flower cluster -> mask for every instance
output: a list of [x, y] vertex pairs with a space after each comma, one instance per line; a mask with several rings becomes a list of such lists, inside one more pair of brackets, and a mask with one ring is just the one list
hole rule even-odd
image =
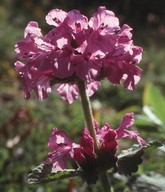
[[72, 142], [64, 131], [60, 131], [56, 128], [54, 128], [52, 134], [49, 139], [48, 146], [51, 151], [48, 155], [47, 163], [49, 162], [53, 165], [53, 169], [58, 170], [56, 171], [66, 169], [66, 165], [67, 159], [73, 159], [78, 165], [83, 170], [84, 176], [88, 183], [92, 183], [96, 181], [98, 176], [98, 171], [105, 170], [116, 167], [117, 159], [117, 155], [116, 153], [118, 146], [117, 140], [127, 137], [137, 140], [140, 145], [144, 146], [146, 143], [139, 135], [138, 131], [131, 131], [127, 129], [132, 126], [134, 122], [134, 117], [133, 113], [127, 113], [124, 117], [119, 127], [115, 130], [111, 128], [109, 124], [107, 124], [100, 129], [96, 121], [94, 123], [98, 145], [98, 152], [96, 153], [94, 149], [94, 143], [93, 139], [86, 128], [82, 130], [82, 136], [79, 144]]
[[51, 10], [46, 17], [46, 22], [55, 27], [45, 35], [42, 34], [37, 22], [32, 21], [28, 23], [24, 33], [24, 39], [18, 42], [15, 46], [15, 48], [18, 58], [24, 61], [24, 63], [18, 61], [15, 63], [16, 69], [21, 76], [24, 87], [25, 97], [28, 99], [32, 90], [36, 92], [38, 99], [45, 99], [52, 90], [52, 86], [55, 84], [56, 89], [62, 99], [70, 103], [79, 97], [78, 90], [76, 82], [80, 80], [85, 81], [87, 92], [90, 97], [98, 88], [101, 79], [106, 78], [113, 84], [120, 84], [122, 81], [125, 88], [132, 90], [140, 78], [142, 70], [135, 65], [141, 60], [142, 52], [142, 48], [134, 45], [133, 43], [131, 29], [128, 25], [124, 25], [120, 28], [118, 19], [113, 12], [108, 10], [104, 7], [99, 7], [97, 11], [89, 20], [77, 10], [73, 10], [67, 13], [58, 9]]

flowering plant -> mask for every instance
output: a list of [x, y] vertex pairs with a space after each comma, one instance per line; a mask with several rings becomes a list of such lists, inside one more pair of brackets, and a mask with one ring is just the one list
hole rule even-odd
[[98, 152], [94, 150], [94, 141], [89, 132], [87, 128], [83, 129], [81, 138], [79, 144], [72, 142], [68, 137], [65, 132], [61, 131], [54, 127], [52, 134], [49, 139], [48, 146], [52, 152], [49, 153], [47, 162], [52, 164], [54, 170], [59, 171], [66, 169], [66, 165], [67, 159], [73, 159], [80, 166], [83, 171], [83, 175], [88, 183], [95, 182], [97, 181], [99, 171], [104, 171], [112, 168], [116, 169], [118, 165], [117, 161], [118, 161], [117, 155], [116, 153], [118, 146], [117, 140], [127, 137], [131, 139], [136, 139], [142, 147], [148, 144], [139, 136], [137, 131], [130, 131], [126, 129], [133, 125], [134, 120], [133, 113], [129, 113], [125, 115], [121, 124], [116, 130], [112, 129], [108, 123], [100, 129], [98, 123], [94, 120], [94, 127], [96, 132], [96, 136], [98, 148]]
[[[19, 73], [24, 87], [25, 98], [29, 100], [31, 91], [34, 90], [39, 100], [45, 99], [55, 86], [58, 93], [63, 100], [70, 104], [76, 99], [80, 98], [85, 118], [86, 128], [82, 130], [82, 135], [79, 144], [73, 142], [64, 131], [60, 131], [55, 127], [49, 139], [48, 146], [51, 151], [48, 155], [48, 157], [43, 166], [38, 167], [38, 173], [35, 169], [29, 176], [29, 183], [35, 183], [43, 181], [49, 181], [72, 176], [81, 176], [88, 184], [96, 182], [99, 177], [104, 192], [110, 191], [110, 185], [107, 176], [107, 170], [112, 169], [126, 175], [131, 173], [137, 171], [137, 166], [142, 162], [141, 157], [144, 150], [149, 144], [140, 137], [139, 132], [127, 130], [134, 124], [133, 113], [129, 113], [125, 115], [119, 127], [115, 131], [108, 123], [99, 130], [99, 124], [94, 120], [89, 99], [95, 92], [101, 84], [101, 80], [106, 79], [113, 84], [123, 84], [126, 89], [133, 90], [140, 79], [142, 71], [137, 65], [140, 61], [142, 56], [142, 48], [133, 44], [131, 29], [128, 25], [119, 26], [119, 21], [112, 11], [107, 10], [105, 7], [99, 7], [97, 11], [89, 20], [77, 10], [73, 10], [68, 13], [58, 9], [51, 10], [46, 17], [46, 22], [55, 27], [45, 35], [42, 34], [37, 22], [32, 21], [28, 23], [24, 33], [24, 39], [16, 43], [15, 48], [17, 55], [24, 63], [17, 61], [15, 64], [16, 69]], [[127, 137], [137, 140], [139, 144], [139, 148], [131, 153], [123, 157], [117, 155], [118, 144], [117, 140]], [[70, 172], [67, 168], [67, 161], [69, 158], [76, 163], [78, 168]], [[130, 166], [128, 169], [128, 161], [132, 161]]]

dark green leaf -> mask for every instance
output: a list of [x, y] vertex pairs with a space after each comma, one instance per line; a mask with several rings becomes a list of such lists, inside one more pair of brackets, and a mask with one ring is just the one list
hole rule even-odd
[[138, 165], [142, 163], [142, 157], [144, 153], [143, 148], [144, 147], [139, 147], [141, 148], [135, 150], [131, 149], [133, 150], [128, 150], [123, 153], [125, 153], [124, 155], [120, 155], [117, 162], [117, 169], [120, 174], [129, 175], [131, 175], [131, 173], [136, 172], [138, 169]]
[[127, 150], [122, 151], [121, 155], [118, 158], [117, 165], [117, 169], [119, 173], [126, 175], [131, 175], [131, 173], [136, 172], [138, 169], [138, 164], [139, 166], [142, 162], [142, 157], [144, 153], [155, 149], [163, 145], [160, 142], [156, 141], [152, 141], [148, 143], [148, 145], [143, 147], [138, 145], [135, 145], [131, 148]]
[[40, 164], [40, 165], [33, 169], [32, 171], [33, 172], [28, 175], [28, 183], [30, 184], [45, 183], [62, 179], [64, 179], [79, 176], [81, 173], [81, 171], [72, 169], [67, 169], [60, 171], [53, 171], [52, 169], [52, 165], [48, 164]]

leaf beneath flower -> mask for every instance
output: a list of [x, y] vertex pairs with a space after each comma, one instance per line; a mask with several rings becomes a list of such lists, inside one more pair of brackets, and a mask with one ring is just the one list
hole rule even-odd
[[63, 179], [79, 176], [81, 175], [81, 171], [79, 170], [71, 169], [67, 169], [60, 171], [56, 171], [52, 170], [52, 165], [50, 164], [40, 164], [40, 165], [33, 169], [31, 173], [28, 176], [28, 183], [30, 184], [47, 183], [49, 182], [58, 180]]
[[117, 171], [121, 174], [127, 175], [131, 175], [131, 173], [136, 172], [138, 169], [138, 164], [139, 166], [142, 162], [142, 157], [144, 154], [144, 153], [152, 150], [157, 148], [158, 147], [162, 146], [162, 144], [160, 142], [156, 141], [152, 141], [148, 143], [148, 145], [143, 147], [138, 145], [135, 145], [131, 148], [127, 150], [122, 151], [122, 154], [118, 157], [117, 166]]
[[159, 147], [163, 146], [164, 145], [160, 142], [155, 140], [151, 141], [150, 141], [146, 147], [144, 147], [144, 152], [149, 152]]

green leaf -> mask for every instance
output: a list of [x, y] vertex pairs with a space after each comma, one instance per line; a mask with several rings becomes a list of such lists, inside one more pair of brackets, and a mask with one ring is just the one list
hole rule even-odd
[[122, 151], [121, 153], [122, 154], [118, 156], [117, 167], [118, 172], [125, 175], [131, 175], [131, 173], [136, 172], [138, 169], [138, 164], [139, 166], [142, 162], [142, 157], [145, 152], [148, 152], [157, 148], [163, 145], [160, 142], [156, 141], [150, 141], [147, 146], [145, 146], [133, 145], [133, 147], [127, 150]]
[[153, 150], [159, 147], [163, 146], [164, 145], [160, 142], [155, 140], [151, 141], [150, 141], [147, 146], [146, 146], [142, 149], [144, 149], [144, 152], [148, 152]]
[[120, 174], [123, 174], [127, 176], [127, 175], [131, 175], [131, 173], [136, 172], [138, 169], [138, 165], [142, 163], [142, 157], [144, 153], [143, 148], [144, 147], [141, 147], [135, 150], [132, 148], [127, 150], [123, 150], [125, 151], [121, 153], [125, 155], [120, 155], [118, 158], [117, 165], [117, 169]]
[[151, 107], [147, 106], [144, 106], [143, 109], [144, 112], [151, 121], [152, 122], [157, 125], [162, 125], [163, 124], [161, 120], [157, 117]]
[[165, 98], [162, 94], [159, 89], [150, 83], [148, 83], [144, 91], [143, 100], [144, 105], [148, 105], [152, 107], [153, 111], [156, 115], [162, 122], [165, 126]]
[[50, 164], [40, 164], [40, 165], [33, 169], [31, 174], [30, 172], [29, 176], [28, 174], [28, 183], [31, 184], [45, 183], [62, 179], [64, 179], [79, 176], [81, 175], [81, 171], [79, 170], [69, 169], [65, 169], [61, 171], [56, 171], [52, 170], [52, 165]]
[[135, 115], [135, 123], [133, 123], [137, 126], [152, 127], [156, 126], [155, 125], [153, 121], [148, 117], [144, 115]]

